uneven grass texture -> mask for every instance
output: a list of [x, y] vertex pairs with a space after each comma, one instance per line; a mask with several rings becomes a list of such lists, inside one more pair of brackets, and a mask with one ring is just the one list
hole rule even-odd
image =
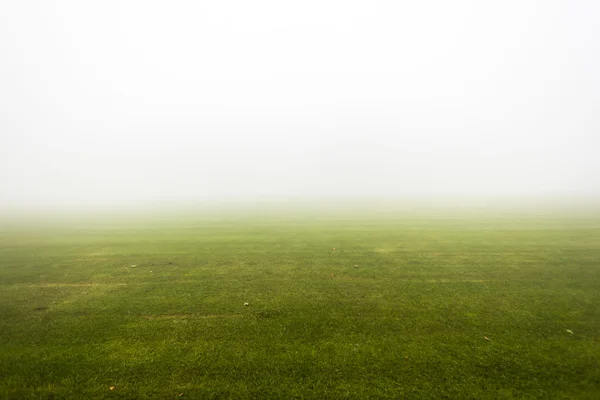
[[265, 215], [241, 218], [186, 218], [125, 222], [16, 226], [0, 228], [0, 396], [10, 399], [94, 399], [105, 398], [142, 399], [280, 398], [335, 399], [347, 398], [498, 399], [522, 398], [565, 399], [600, 399], [600, 219], [597, 214], [586, 217], [507, 215], [414, 216], [398, 214], [325, 217]]

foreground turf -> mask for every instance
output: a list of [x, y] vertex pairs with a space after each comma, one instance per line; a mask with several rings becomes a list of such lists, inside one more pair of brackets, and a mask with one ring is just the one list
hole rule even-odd
[[252, 216], [170, 218], [126, 222], [5, 225], [0, 234], [0, 395], [12, 399], [43, 398], [161, 398], [332, 398], [556, 398], [599, 399], [600, 393], [600, 219], [596, 213], [587, 216], [506, 214], [482, 215], [452, 214], [424, 215], [398, 214], [295, 217], [269, 213]]

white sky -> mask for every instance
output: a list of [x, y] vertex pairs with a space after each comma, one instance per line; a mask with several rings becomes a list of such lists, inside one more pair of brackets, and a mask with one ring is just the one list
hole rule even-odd
[[168, 1], [110, 0], [98, 1], [4, 0], [0, 2], [0, 205], [130, 204], [142, 202], [273, 196], [481, 196], [600, 195], [600, 0], [440, 1]]

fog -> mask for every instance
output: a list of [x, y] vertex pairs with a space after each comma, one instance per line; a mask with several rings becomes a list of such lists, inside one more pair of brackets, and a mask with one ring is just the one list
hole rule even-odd
[[301, 1], [62, 1], [4, 0], [0, 8], [0, 207], [92, 207], [243, 199], [348, 198], [467, 198], [588, 197], [600, 195], [600, 2], [594, 1]]

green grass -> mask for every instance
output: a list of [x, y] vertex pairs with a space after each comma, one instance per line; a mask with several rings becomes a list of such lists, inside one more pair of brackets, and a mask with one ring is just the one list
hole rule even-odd
[[342, 214], [329, 218], [315, 214], [260, 213], [255, 216], [181, 217], [141, 220], [73, 222], [6, 225], [0, 231], [0, 396], [11, 399], [106, 399], [291, 398], [336, 399], [344, 398], [599, 399], [600, 395], [600, 219], [599, 215], [515, 214]]

